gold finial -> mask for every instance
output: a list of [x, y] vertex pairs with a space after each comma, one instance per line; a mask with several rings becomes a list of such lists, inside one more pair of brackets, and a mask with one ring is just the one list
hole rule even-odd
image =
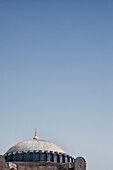
[[35, 127], [35, 137], [32, 139], [39, 139], [37, 136], [37, 132]]

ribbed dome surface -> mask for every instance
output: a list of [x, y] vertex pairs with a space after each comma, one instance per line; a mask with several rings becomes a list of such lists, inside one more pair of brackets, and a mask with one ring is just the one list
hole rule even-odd
[[40, 151], [46, 151], [51, 152], [49, 151], [58, 152], [65, 153], [63, 149], [55, 144], [48, 141], [36, 139], [34, 139], [32, 140], [24, 141], [17, 144], [10, 148], [6, 153], [16, 152], [27, 151], [34, 151], [34, 150], [38, 151], [42, 150]]

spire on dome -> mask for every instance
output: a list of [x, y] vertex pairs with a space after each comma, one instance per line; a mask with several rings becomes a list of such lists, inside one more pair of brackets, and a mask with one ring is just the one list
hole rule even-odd
[[37, 136], [37, 131], [35, 127], [35, 137], [32, 139], [39, 139]]

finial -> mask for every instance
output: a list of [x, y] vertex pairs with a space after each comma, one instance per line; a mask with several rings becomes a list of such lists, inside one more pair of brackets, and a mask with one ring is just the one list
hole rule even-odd
[[37, 136], [37, 132], [35, 127], [35, 137], [32, 139], [39, 139]]

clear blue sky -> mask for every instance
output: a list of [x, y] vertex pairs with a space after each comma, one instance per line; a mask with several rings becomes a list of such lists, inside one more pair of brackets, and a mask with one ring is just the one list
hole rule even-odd
[[35, 0], [32, 1], [28, 0], [1, 0], [0, 3], [0, 136], [0, 153], [3, 154], [13, 145], [24, 140], [32, 139], [34, 135], [34, 128], [37, 128], [39, 138], [48, 140], [61, 146], [66, 152], [75, 157], [80, 155], [86, 158], [88, 170], [93, 170], [97, 169], [104, 170], [111, 170], [113, 166], [113, 79], [113, 0]]

